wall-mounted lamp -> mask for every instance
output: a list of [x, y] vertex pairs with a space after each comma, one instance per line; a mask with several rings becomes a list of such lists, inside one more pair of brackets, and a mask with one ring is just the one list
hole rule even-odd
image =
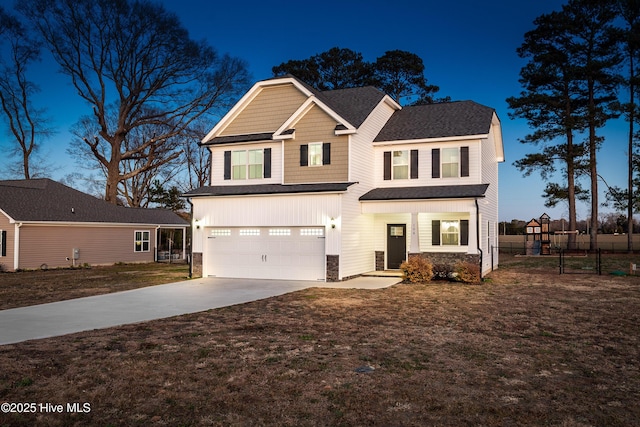
[[331, 217], [330, 222], [331, 228], [334, 229], [335, 229], [336, 225], [335, 222], [335, 218]]

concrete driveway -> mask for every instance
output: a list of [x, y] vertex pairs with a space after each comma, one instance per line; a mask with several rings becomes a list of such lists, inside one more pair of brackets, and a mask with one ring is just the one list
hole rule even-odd
[[388, 287], [400, 281], [399, 277], [360, 277], [349, 281], [333, 283], [298, 281], [204, 278], [143, 288], [127, 291], [58, 302], [0, 311], [0, 345], [9, 344], [29, 340], [63, 335], [72, 333], [164, 318], [254, 301], [312, 287], [374, 289]]

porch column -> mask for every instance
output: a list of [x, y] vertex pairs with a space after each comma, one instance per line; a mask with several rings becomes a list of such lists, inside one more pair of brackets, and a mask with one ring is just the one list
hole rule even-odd
[[420, 253], [419, 231], [418, 228], [418, 213], [411, 213], [411, 234], [410, 253], [415, 254]]

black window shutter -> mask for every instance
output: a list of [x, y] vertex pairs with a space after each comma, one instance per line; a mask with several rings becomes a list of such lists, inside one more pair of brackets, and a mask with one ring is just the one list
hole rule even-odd
[[1, 236], [1, 240], [0, 244], [1, 246], [1, 256], [5, 257], [7, 253], [6, 244], [7, 237], [7, 233], [6, 231], [2, 231]]
[[384, 152], [384, 180], [391, 180], [391, 152], [387, 151], [388, 152]]
[[330, 151], [331, 144], [329, 143], [323, 143], [322, 149], [323, 151], [323, 157], [322, 161], [323, 165], [330, 165], [331, 163], [331, 154], [330, 156], [331, 149]]
[[461, 147], [460, 150], [461, 162], [460, 171], [461, 177], [468, 177], [469, 175], [469, 147], [467, 146], [465, 147]]
[[440, 245], [440, 221], [438, 220], [433, 220], [432, 223], [432, 245], [437, 246], [435, 245]]
[[224, 179], [226, 180], [230, 180], [231, 178], [231, 151], [225, 151], [224, 154]]
[[469, 221], [467, 220], [461, 220], [460, 223], [460, 245], [468, 245], [469, 235]]
[[266, 178], [271, 178], [271, 148], [265, 148], [264, 150], [263, 171], [263, 177]]
[[410, 155], [410, 178], [413, 179], [417, 179], [418, 177], [418, 150], [411, 150]]
[[432, 149], [432, 178], [439, 178], [440, 176], [440, 149], [436, 148]]
[[308, 145], [305, 144], [300, 146], [300, 166], [308, 166]]

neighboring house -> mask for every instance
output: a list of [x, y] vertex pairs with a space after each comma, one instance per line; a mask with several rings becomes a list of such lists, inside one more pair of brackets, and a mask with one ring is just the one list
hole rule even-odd
[[187, 230], [188, 222], [169, 210], [159, 209], [141, 209], [116, 206], [48, 179], [0, 181], [0, 270], [11, 271], [22, 269], [53, 268], [87, 264], [91, 265], [112, 264], [119, 262], [153, 262], [156, 258], [157, 231], [164, 228]]
[[186, 193], [193, 206], [193, 270], [196, 275], [227, 277], [337, 281], [376, 270], [397, 269], [410, 253], [425, 253], [437, 263], [463, 259], [481, 264], [483, 274], [497, 265], [498, 163], [504, 161], [500, 122], [493, 109], [470, 101], [455, 102], [403, 108], [387, 95], [372, 87], [319, 92], [291, 76], [260, 81], [226, 114], [201, 142], [212, 152], [212, 184]]

